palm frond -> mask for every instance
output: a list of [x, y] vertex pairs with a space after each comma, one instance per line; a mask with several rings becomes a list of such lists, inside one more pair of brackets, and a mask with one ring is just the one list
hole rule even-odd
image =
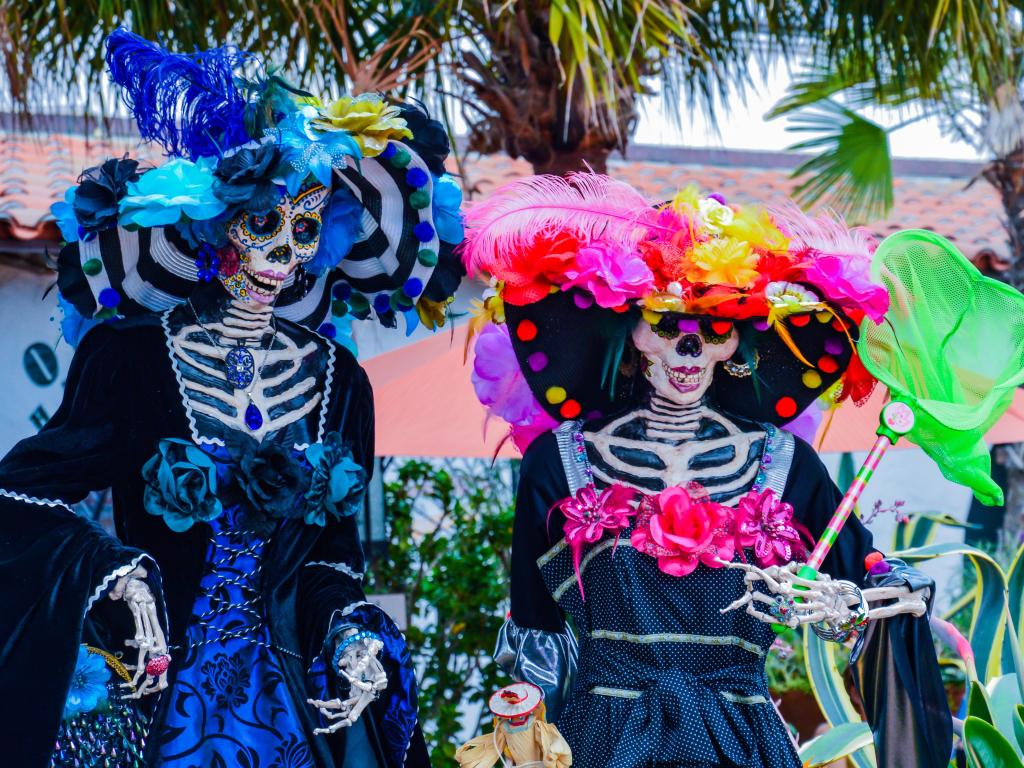
[[848, 219], [857, 222], [873, 221], [887, 216], [893, 205], [893, 179], [888, 130], [834, 101], [823, 101], [815, 108], [796, 114], [788, 130], [815, 135], [788, 148], [793, 151], [817, 151], [816, 155], [799, 166], [793, 173], [794, 177], [810, 176], [797, 187], [795, 197], [803, 206], [826, 203], [840, 212]]

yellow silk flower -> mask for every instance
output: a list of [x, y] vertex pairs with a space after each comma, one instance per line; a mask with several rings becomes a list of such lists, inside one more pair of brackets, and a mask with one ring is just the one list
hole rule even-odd
[[758, 248], [780, 254], [788, 251], [789, 239], [776, 227], [769, 214], [765, 209], [755, 206], [742, 206], [736, 214], [732, 221], [722, 228], [723, 234], [729, 237], [745, 241]]
[[444, 326], [447, 316], [447, 307], [454, 299], [450, 296], [447, 300], [441, 301], [435, 301], [425, 298], [421, 298], [416, 304], [416, 310], [422, 324], [429, 330], [435, 330]]
[[750, 287], [759, 275], [756, 269], [758, 257], [753, 251], [749, 243], [729, 237], [713, 239], [695, 246], [688, 254], [688, 262], [685, 268], [685, 277], [690, 282], [722, 285], [740, 288]]
[[397, 107], [389, 104], [377, 94], [363, 94], [356, 97], [347, 96], [338, 99], [320, 111], [320, 115], [312, 122], [322, 130], [344, 130], [351, 134], [359, 146], [364, 157], [375, 157], [383, 152], [389, 140], [407, 138], [412, 138], [413, 135]]

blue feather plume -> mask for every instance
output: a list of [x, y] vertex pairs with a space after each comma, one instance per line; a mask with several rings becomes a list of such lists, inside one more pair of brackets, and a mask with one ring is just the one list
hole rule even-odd
[[201, 156], [218, 156], [226, 149], [251, 140], [244, 127], [246, 99], [236, 86], [235, 73], [255, 56], [230, 45], [187, 54], [174, 53], [123, 28], [118, 28], [107, 37], [106, 62], [112, 81], [123, 88], [123, 99], [135, 118], [142, 138], [160, 143], [169, 155], [186, 157], [191, 160]]

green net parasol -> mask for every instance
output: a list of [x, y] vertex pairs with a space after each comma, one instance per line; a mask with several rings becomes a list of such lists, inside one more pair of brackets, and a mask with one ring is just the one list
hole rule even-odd
[[873, 279], [889, 289], [891, 304], [885, 320], [879, 327], [866, 318], [861, 327], [858, 349], [866, 368], [888, 388], [893, 398], [908, 403], [915, 413], [915, 425], [906, 437], [930, 455], [948, 479], [971, 488], [979, 501], [988, 505], [1002, 503], [1002, 491], [990, 476], [990, 456], [982, 437], [1011, 404], [1016, 388], [1024, 382], [1024, 296], [1010, 286], [982, 275], [949, 241], [931, 232], [911, 229], [890, 235], [878, 248], [872, 264]]

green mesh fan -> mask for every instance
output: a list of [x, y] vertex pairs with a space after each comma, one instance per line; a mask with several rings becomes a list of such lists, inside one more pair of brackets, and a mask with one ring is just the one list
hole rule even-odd
[[988, 505], [1002, 503], [1002, 491], [990, 476], [990, 456], [982, 437], [1011, 404], [1016, 387], [1024, 383], [1024, 296], [1010, 286], [982, 275], [949, 241], [931, 232], [907, 229], [885, 239], [873, 258], [872, 277], [889, 290], [891, 306], [881, 327], [865, 319], [857, 346], [865, 367], [889, 389], [893, 399], [906, 402], [914, 410], [914, 425], [906, 437], [930, 455], [948, 479], [971, 488], [979, 501]]

